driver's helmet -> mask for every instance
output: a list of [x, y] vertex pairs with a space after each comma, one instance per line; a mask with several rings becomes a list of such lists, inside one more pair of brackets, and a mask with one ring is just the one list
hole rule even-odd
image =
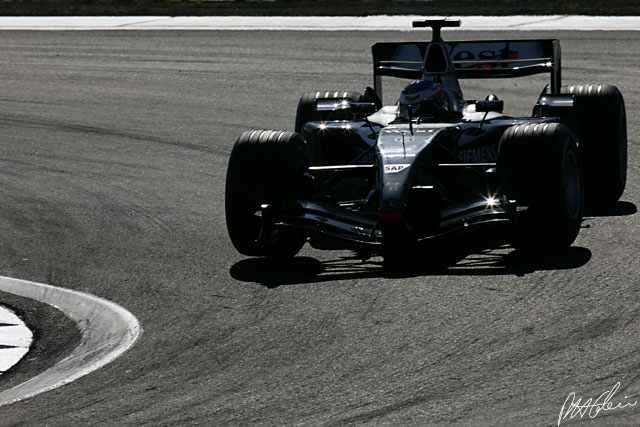
[[415, 81], [407, 85], [402, 91], [399, 99], [398, 116], [405, 119], [430, 116], [437, 116], [439, 112], [448, 111], [449, 107], [448, 97], [442, 84], [431, 81], [422, 80]]

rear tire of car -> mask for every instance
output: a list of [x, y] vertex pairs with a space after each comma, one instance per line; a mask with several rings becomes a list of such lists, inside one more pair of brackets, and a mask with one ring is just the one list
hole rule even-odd
[[[234, 246], [241, 254], [249, 256], [284, 257], [295, 256], [306, 242], [306, 236], [292, 230], [282, 229], [276, 227], [262, 230], [262, 219], [255, 214], [263, 203], [278, 207], [286, 198], [295, 196], [297, 178], [303, 174], [308, 167], [308, 161], [305, 152], [305, 142], [299, 134], [291, 132], [262, 130], [245, 131], [235, 142], [229, 161], [226, 178], [225, 201], [225, 210], [228, 233]], [[265, 234], [258, 241], [261, 231]]]
[[612, 203], [618, 200], [623, 194], [626, 182], [627, 168], [627, 145], [626, 112], [623, 96], [614, 85], [569, 85], [561, 87], [561, 93], [574, 95], [574, 106], [580, 110], [580, 125], [579, 148], [584, 172], [585, 194], [585, 201], [589, 204], [601, 204]]
[[343, 120], [348, 120], [350, 117], [347, 111], [327, 112], [320, 112], [316, 111], [316, 99], [332, 99], [339, 100], [360, 101], [362, 97], [361, 93], [346, 91], [319, 91], [313, 92], [305, 93], [300, 99], [297, 109], [295, 125], [295, 132], [302, 134], [304, 124], [310, 121]]
[[517, 206], [514, 210], [514, 225], [511, 237], [511, 245], [519, 249], [532, 249], [563, 248], [570, 246], [578, 235], [582, 219], [583, 209], [583, 188], [580, 155], [574, 139], [567, 127], [559, 123], [544, 123], [513, 126], [505, 131], [499, 143], [497, 170], [501, 185], [501, 193], [511, 200], [515, 200]]

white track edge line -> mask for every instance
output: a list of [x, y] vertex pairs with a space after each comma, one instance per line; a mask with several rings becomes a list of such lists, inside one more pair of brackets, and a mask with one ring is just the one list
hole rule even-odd
[[73, 320], [79, 328], [82, 337], [79, 345], [65, 358], [33, 378], [10, 389], [0, 392], [0, 407], [49, 391], [74, 381], [108, 364], [113, 361], [133, 346], [142, 334], [142, 327], [134, 315], [119, 305], [107, 300], [87, 293], [40, 283], [0, 276], [0, 291], [14, 294], [46, 303], [58, 309]]
[[[379, 15], [377, 16], [309, 16], [305, 17], [291, 16], [105, 16], [92, 17], [84, 16], [61, 17], [57, 16], [31, 17], [0, 17], [0, 30], [201, 30], [244, 31], [249, 30], [308, 31], [424, 31], [424, 29], [411, 29], [412, 20], [443, 18], [439, 16], [401, 15]], [[488, 31], [509, 30], [532, 31], [555, 30], [610, 31], [640, 31], [640, 16], [595, 16], [573, 15], [514, 15], [512, 16], [450, 16], [463, 22], [460, 28], [447, 30]]]

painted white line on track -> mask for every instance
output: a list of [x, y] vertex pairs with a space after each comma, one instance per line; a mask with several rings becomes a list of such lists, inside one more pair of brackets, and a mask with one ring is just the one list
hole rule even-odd
[[142, 329], [137, 319], [129, 312], [117, 304], [90, 294], [43, 284], [0, 276], [0, 291], [7, 292], [46, 303], [60, 310], [77, 324], [81, 334], [81, 342], [68, 356], [44, 372], [29, 380], [10, 389], [0, 392], [0, 406], [28, 398], [71, 382], [100, 368], [113, 361], [132, 346], [141, 335]]
[[0, 374], [8, 370], [21, 360], [24, 355], [28, 352], [33, 339], [33, 335], [31, 331], [20, 318], [14, 312], [7, 308], [0, 306]]
[[[0, 17], [0, 30], [285, 30], [308, 31], [339, 31], [343, 30], [356, 31], [424, 31], [424, 29], [411, 29], [412, 20], [442, 18], [434, 16], [367, 16], [363, 17], [337, 16], [319, 17], [243, 16], [192, 17], [182, 16], [172, 17], [162, 16], [116, 17], [112, 16], [90, 17], [75, 16], [77, 17]], [[476, 16], [450, 17], [463, 20], [459, 30], [492, 30], [535, 30], [634, 31], [640, 31], [640, 16], [609, 16], [536, 15], [532, 16]], [[459, 29], [447, 29], [447, 31], [455, 31]]]

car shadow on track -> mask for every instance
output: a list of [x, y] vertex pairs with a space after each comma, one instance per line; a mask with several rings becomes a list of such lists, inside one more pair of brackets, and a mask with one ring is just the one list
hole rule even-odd
[[628, 216], [633, 215], [637, 213], [637, 209], [636, 205], [630, 202], [623, 201], [619, 201], [610, 205], [590, 207], [585, 208], [584, 217], [611, 217]]
[[[356, 251], [337, 251], [336, 257], [320, 260], [313, 257], [303, 256], [279, 260], [260, 258], [252, 258], [239, 261], [231, 267], [230, 275], [238, 281], [257, 283], [269, 288], [275, 288], [281, 286], [373, 278], [401, 278], [444, 275], [475, 276], [507, 275], [522, 276], [538, 271], [565, 270], [578, 268], [588, 263], [592, 255], [589, 249], [576, 246], [561, 250], [543, 250], [536, 252], [513, 250], [508, 244], [504, 235], [488, 232], [479, 232], [443, 241], [431, 246], [400, 252], [390, 253], [386, 256]], [[633, 215], [637, 212], [636, 206], [629, 202], [618, 202], [608, 206], [591, 208], [585, 212], [585, 217], [609, 217]]]
[[548, 251], [533, 253], [513, 250], [504, 243], [498, 246], [468, 244], [463, 247], [457, 246], [454, 241], [445, 247], [429, 248], [384, 256], [353, 251], [339, 251], [337, 257], [321, 260], [312, 257], [304, 256], [278, 260], [262, 258], [251, 258], [240, 261], [232, 266], [229, 274], [238, 281], [257, 283], [269, 288], [274, 288], [286, 285], [307, 284], [371, 278], [401, 278], [446, 275], [473, 276], [508, 275], [522, 276], [541, 270], [561, 270], [577, 268], [586, 264], [591, 259], [591, 251], [581, 247], [572, 247], [559, 251]]
[[427, 260], [418, 256], [390, 262], [385, 259], [379, 260], [375, 258], [364, 260], [357, 254], [348, 255], [325, 261], [310, 257], [298, 257], [281, 260], [253, 258], [240, 261], [231, 267], [230, 275], [238, 281], [257, 283], [269, 288], [275, 288], [280, 286], [306, 284], [373, 278], [401, 278], [443, 275], [476, 276], [507, 275], [521, 276], [543, 270], [561, 270], [578, 268], [586, 264], [591, 259], [591, 251], [581, 247], [572, 247], [562, 251], [547, 252], [543, 254], [522, 253], [518, 251], [501, 254], [486, 250], [465, 256], [462, 260], [459, 256], [451, 256], [447, 261], [445, 253]]

